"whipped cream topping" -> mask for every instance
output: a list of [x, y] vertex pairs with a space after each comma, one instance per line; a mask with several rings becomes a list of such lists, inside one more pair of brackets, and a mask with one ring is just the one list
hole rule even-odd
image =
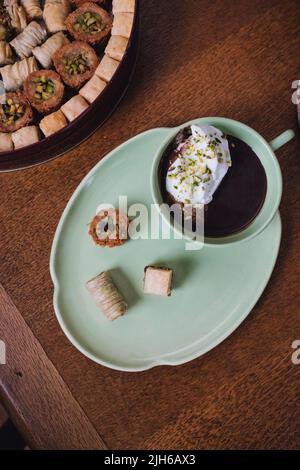
[[223, 132], [212, 126], [201, 126], [192, 125], [191, 128], [192, 135], [179, 145], [177, 149], [178, 157], [168, 169], [166, 180], [166, 189], [174, 198], [178, 202], [195, 205], [202, 204], [207, 204], [211, 202], [214, 194], [231, 165], [231, 159], [228, 142]]

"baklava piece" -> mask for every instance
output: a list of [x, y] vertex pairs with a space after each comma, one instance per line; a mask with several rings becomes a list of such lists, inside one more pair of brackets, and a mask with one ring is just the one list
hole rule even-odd
[[13, 132], [31, 123], [33, 115], [32, 110], [30, 104], [24, 95], [20, 92], [12, 92], [4, 94], [0, 98], [0, 132], [6, 132], [8, 133]]
[[32, 53], [33, 48], [37, 47], [45, 41], [47, 34], [46, 29], [37, 22], [33, 20], [23, 31], [10, 42], [10, 44], [14, 49], [20, 58], [23, 59], [29, 57]]
[[40, 122], [40, 128], [45, 136], [46, 137], [47, 137], [57, 132], [63, 128], [67, 125], [67, 121], [64, 115], [61, 110], [52, 113], [44, 117]]
[[109, 56], [111, 58], [117, 61], [121, 61], [124, 55], [127, 48], [128, 43], [128, 39], [124, 37], [120, 36], [111, 36], [110, 40], [109, 41], [105, 50], [105, 54]]
[[111, 80], [115, 73], [119, 65], [119, 62], [111, 58], [106, 55], [105, 54], [95, 72], [95, 74], [103, 80], [107, 82]]
[[67, 17], [66, 21], [66, 25], [69, 32], [75, 39], [88, 42], [93, 45], [102, 41], [110, 33], [112, 25], [112, 19], [108, 12], [94, 3], [90, 2], [84, 3]]
[[58, 108], [62, 101], [64, 94], [64, 86], [58, 74], [51, 70], [42, 70], [31, 73], [24, 82], [24, 91], [27, 98], [33, 107], [42, 113], [47, 113]]
[[124, 314], [128, 309], [128, 306], [121, 294], [113, 282], [108, 272], [102, 272], [97, 276], [86, 283], [87, 289], [94, 299], [95, 302], [98, 307], [107, 318], [108, 320], [112, 321], [118, 318]]
[[89, 105], [81, 95], [76, 95], [73, 97], [68, 101], [62, 105], [61, 110], [69, 122], [71, 122], [76, 119], [79, 115], [87, 109]]
[[14, 144], [14, 148], [16, 149], [30, 145], [35, 143], [39, 141], [39, 132], [37, 127], [35, 126], [28, 126], [22, 128], [11, 134], [12, 140]]
[[113, 0], [112, 4], [112, 8], [113, 14], [120, 13], [134, 13], [135, 9], [135, 0]]
[[91, 103], [99, 96], [106, 86], [106, 82], [102, 80], [97, 75], [93, 75], [93, 77], [80, 89], [79, 94], [90, 103]]
[[147, 266], [144, 271], [144, 293], [157, 295], [164, 296], [170, 296], [172, 289], [172, 283], [173, 271], [167, 267]]
[[30, 57], [5, 66], [0, 68], [0, 71], [5, 90], [10, 91], [16, 90], [22, 86], [25, 80], [31, 72], [38, 70], [38, 66], [34, 57]]
[[0, 131], [0, 152], [5, 152], [13, 150], [13, 142], [10, 133], [1, 133]]
[[50, 33], [54, 33], [67, 30], [66, 26], [65, 21], [71, 9], [70, 5], [69, 0], [45, 0], [43, 12], [43, 18], [45, 22], [47, 29]]
[[122, 12], [114, 14], [114, 18], [112, 30], [112, 35], [117, 36], [122, 36], [128, 38], [130, 37], [131, 32], [133, 24], [134, 17], [134, 13], [125, 13]]
[[92, 47], [85, 43], [80, 41], [75, 41], [64, 46], [55, 53], [53, 59], [56, 70], [66, 84], [73, 88], [80, 88], [85, 82], [91, 78], [95, 71], [98, 64], [98, 59], [95, 52]]
[[33, 54], [40, 63], [44, 69], [48, 69], [52, 64], [52, 58], [55, 53], [65, 45], [69, 43], [69, 41], [62, 31], [60, 31], [49, 37], [41, 46], [35, 47], [32, 51]]
[[110, 248], [122, 245], [127, 241], [128, 237], [128, 229], [129, 221], [128, 217], [117, 209], [109, 208], [109, 209], [100, 211], [94, 218], [90, 224], [89, 229], [89, 233], [97, 245]]
[[31, 20], [35, 18], [41, 18], [43, 13], [39, 0], [20, 0], [20, 2], [24, 9], [29, 20]]

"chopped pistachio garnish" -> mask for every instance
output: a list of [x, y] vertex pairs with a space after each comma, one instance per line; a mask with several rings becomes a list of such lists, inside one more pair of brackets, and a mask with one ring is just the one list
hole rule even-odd
[[89, 67], [87, 59], [83, 54], [78, 54], [73, 56], [65, 57], [63, 60], [64, 66], [65, 64], [65, 69], [69, 74], [73, 75], [82, 74], [89, 70]]
[[5, 126], [9, 126], [11, 125], [23, 116], [25, 112], [25, 107], [23, 104], [13, 100], [10, 98], [6, 100], [6, 102], [1, 105], [0, 110], [0, 117], [1, 123]]
[[195, 126], [191, 126], [192, 134], [184, 142], [179, 144], [176, 151], [176, 160], [170, 161], [170, 167], [167, 174], [166, 185], [167, 191], [172, 194], [175, 199], [181, 202], [186, 202], [187, 199], [191, 200], [192, 204], [201, 203], [207, 204], [211, 201], [213, 193], [216, 189], [227, 171], [228, 167], [231, 163], [230, 154], [228, 150], [228, 142], [224, 140], [223, 134], [217, 129], [211, 127], [210, 132], [205, 134], [205, 130], [200, 129]]
[[74, 25], [74, 29], [77, 31], [81, 30], [89, 34], [96, 34], [104, 30], [106, 26], [106, 24], [98, 13], [88, 11], [77, 17], [75, 22]]
[[55, 86], [53, 80], [49, 79], [42, 75], [42, 76], [37, 77], [32, 80], [35, 86], [35, 91], [34, 96], [36, 100], [44, 101], [50, 99], [53, 95], [55, 90]]

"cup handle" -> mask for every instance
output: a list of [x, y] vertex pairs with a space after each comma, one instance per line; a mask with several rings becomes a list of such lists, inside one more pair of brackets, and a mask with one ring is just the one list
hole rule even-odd
[[295, 133], [293, 130], [289, 129], [290, 130], [287, 130], [271, 141], [269, 144], [274, 152], [275, 151], [276, 151], [295, 137]]

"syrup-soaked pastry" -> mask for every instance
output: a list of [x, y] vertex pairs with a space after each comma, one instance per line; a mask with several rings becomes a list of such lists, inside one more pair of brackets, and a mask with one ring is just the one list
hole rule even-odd
[[76, 119], [79, 115], [87, 109], [89, 105], [81, 95], [75, 95], [68, 101], [61, 106], [61, 110], [69, 122], [71, 122]]
[[119, 65], [119, 62], [113, 59], [106, 55], [105, 54], [95, 72], [95, 74], [103, 80], [107, 82], [111, 80], [115, 73]]
[[10, 133], [30, 124], [32, 120], [33, 115], [32, 110], [30, 104], [22, 92], [16, 91], [18, 92], [10, 92], [5, 94], [0, 97], [0, 132]]
[[13, 64], [4, 66], [0, 68], [0, 71], [2, 78], [5, 90], [10, 91], [16, 90], [21, 87], [29, 74], [34, 71], [38, 70], [36, 61], [34, 57], [29, 57], [31, 58], [26, 58], [20, 61], [18, 61]]
[[47, 33], [45, 29], [36, 21], [32, 21], [23, 31], [10, 42], [10, 44], [14, 49], [18, 55], [22, 59], [28, 57], [32, 54], [32, 49], [37, 46], [41, 44], [46, 39]]
[[45, 3], [43, 11], [43, 18], [45, 22], [47, 29], [50, 33], [55, 33], [59, 31], [63, 31], [68, 30], [66, 26], [65, 21], [71, 9], [70, 4], [68, 0], [45, 0]]
[[11, 134], [12, 140], [14, 144], [14, 148], [16, 149], [30, 145], [35, 143], [39, 141], [39, 131], [37, 127], [33, 125], [31, 126], [24, 127]]
[[166, 267], [152, 266], [147, 266], [144, 271], [144, 293], [157, 295], [164, 296], [170, 296], [172, 289], [172, 281], [173, 273], [172, 269]]
[[89, 233], [96, 244], [100, 246], [112, 248], [124, 244], [128, 239], [128, 230], [129, 220], [127, 216], [117, 209], [109, 208], [110, 209], [101, 210], [94, 218], [90, 224], [89, 229]]
[[52, 59], [54, 54], [65, 45], [69, 43], [69, 41], [63, 32], [60, 31], [49, 37], [41, 46], [35, 47], [32, 52], [43, 68], [47, 69], [47, 68], [51, 67], [52, 63]]
[[64, 94], [64, 86], [58, 74], [52, 70], [40, 70], [30, 74], [24, 82], [24, 92], [31, 105], [41, 113], [47, 113], [58, 108], [62, 101]]
[[113, 0], [112, 4], [112, 8], [113, 14], [120, 13], [134, 13], [135, 9], [135, 0]]
[[124, 313], [128, 310], [128, 306], [121, 294], [113, 282], [108, 272], [102, 272], [97, 276], [92, 279], [85, 284], [89, 292], [93, 297], [96, 304], [108, 320], [112, 321], [125, 314]]
[[1, 133], [0, 131], [0, 152], [5, 152], [13, 150], [14, 146], [13, 147], [13, 142], [10, 133]]
[[119, 12], [121, 13], [115, 13], [114, 18], [112, 30], [112, 35], [121, 36], [128, 38], [130, 37], [134, 19], [134, 14], [132, 13], [125, 13]]
[[108, 12], [94, 3], [90, 2], [85, 2], [67, 17], [66, 22], [67, 29], [74, 38], [78, 40], [85, 41], [93, 45], [102, 41], [110, 33], [112, 25], [112, 19]]
[[24, 9], [28, 18], [31, 20], [35, 18], [41, 18], [43, 13], [39, 0], [20, 0], [20, 2]]
[[61, 110], [52, 113], [44, 117], [40, 122], [40, 128], [45, 136], [46, 137], [47, 137], [57, 132], [66, 126], [68, 123], [64, 115]]
[[18, 5], [18, 0], [4, 0], [4, 4], [8, 13], [10, 17], [11, 23], [12, 28], [18, 32], [20, 32], [24, 30], [27, 25], [27, 19], [25, 10], [22, 5]]
[[99, 61], [93, 48], [89, 45], [81, 41], [75, 41], [64, 46], [55, 53], [53, 59], [56, 70], [66, 84], [73, 88], [80, 88], [85, 82], [91, 78], [95, 71]]
[[111, 58], [117, 61], [121, 61], [124, 55], [127, 48], [128, 43], [128, 39], [124, 37], [120, 36], [111, 36], [105, 50], [105, 54], [109, 56]]
[[93, 75], [93, 77], [80, 89], [79, 94], [90, 103], [91, 103], [99, 96], [106, 86], [107, 85], [105, 81], [101, 80], [97, 75]]

